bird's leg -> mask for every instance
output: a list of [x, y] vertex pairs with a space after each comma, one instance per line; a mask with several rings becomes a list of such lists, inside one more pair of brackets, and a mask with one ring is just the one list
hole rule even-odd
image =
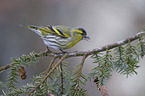
[[47, 53], [51, 53], [52, 52], [48, 47], [48, 45], [45, 52]]
[[67, 53], [68, 52], [61, 50], [63, 49], [59, 49], [63, 54]]

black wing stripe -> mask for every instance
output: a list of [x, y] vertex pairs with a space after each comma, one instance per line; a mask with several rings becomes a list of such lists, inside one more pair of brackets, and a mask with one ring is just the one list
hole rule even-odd
[[55, 31], [52, 27], [51, 25], [47, 27], [52, 31], [55, 32]]
[[65, 37], [65, 35], [58, 29], [57, 29], [61, 35]]

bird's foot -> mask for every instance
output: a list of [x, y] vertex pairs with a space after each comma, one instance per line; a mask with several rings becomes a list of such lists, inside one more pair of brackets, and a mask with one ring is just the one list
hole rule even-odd
[[67, 51], [63, 51], [62, 49], [59, 49], [63, 54], [68, 53]]
[[49, 54], [47, 53], [52, 53], [52, 52], [48, 47], [48, 45], [45, 52], [47, 56]]

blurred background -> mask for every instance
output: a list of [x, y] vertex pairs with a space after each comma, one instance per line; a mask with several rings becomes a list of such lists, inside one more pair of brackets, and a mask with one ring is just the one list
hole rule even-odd
[[[18, 57], [23, 54], [27, 54], [32, 51], [37, 52], [44, 51], [46, 47], [41, 39], [38, 35], [31, 31], [23, 27], [19, 26], [19, 24], [28, 25], [56, 25], [60, 24], [75, 27], [82, 27], [86, 30], [88, 34], [91, 39], [88, 41], [82, 41], [80, 42], [72, 48], [67, 51], [75, 51], [73, 50], [83, 51], [101, 47], [107, 44], [110, 44], [121, 40], [131, 36], [142, 30], [142, 29], [145, 24], [145, 0], [0, 0], [0, 60], [0, 67], [10, 63], [10, 59], [13, 57]], [[141, 67], [137, 69], [138, 75], [133, 75], [132, 77], [126, 78], [127, 77], [114, 72], [112, 78], [113, 79], [108, 80], [107, 86], [110, 96], [144, 96], [145, 94], [145, 64], [144, 65], [145, 60], [142, 59], [139, 64]], [[27, 74], [27, 80], [20, 80], [21, 85], [31, 82], [32, 75], [37, 75], [42, 72], [47, 68], [51, 58], [45, 56], [39, 63], [30, 67], [26, 68]], [[100, 92], [97, 90], [96, 86], [93, 81], [87, 83], [86, 89], [88, 90], [89, 96], [101, 96]], [[85, 63], [83, 71], [85, 73], [89, 72], [91, 68], [95, 66], [92, 62], [92, 60], [88, 58]], [[65, 60], [71, 63], [69, 64], [74, 66], [80, 63], [81, 59], [79, 58], [70, 58], [72, 59]], [[5, 81], [7, 77], [7, 71], [0, 74], [0, 81]], [[57, 51], [52, 49], [50, 50]]]

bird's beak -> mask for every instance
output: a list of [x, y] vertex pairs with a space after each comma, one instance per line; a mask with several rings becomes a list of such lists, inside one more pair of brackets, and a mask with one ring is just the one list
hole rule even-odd
[[83, 39], [86, 40], [90, 40], [90, 37], [89, 37], [85, 35], [83, 35]]

